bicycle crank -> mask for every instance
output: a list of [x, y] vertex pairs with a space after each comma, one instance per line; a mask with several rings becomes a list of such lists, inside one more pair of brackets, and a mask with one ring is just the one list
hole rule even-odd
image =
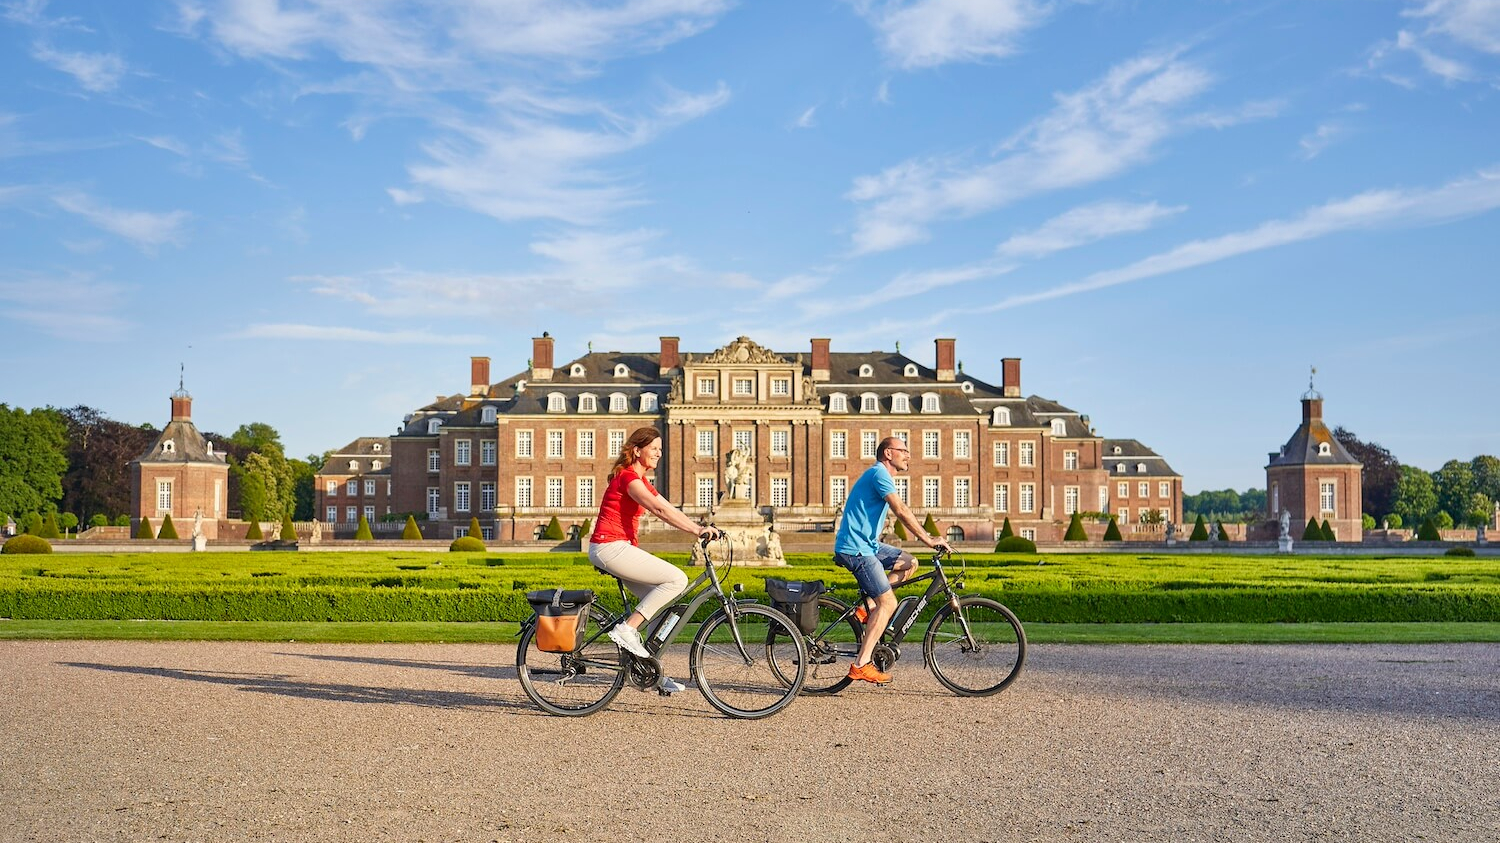
[[879, 671], [885, 672], [900, 659], [899, 645], [882, 642], [876, 645], [872, 653], [871, 660]]
[[642, 691], [648, 691], [656, 688], [662, 676], [662, 669], [657, 659], [643, 659], [631, 657], [627, 669], [627, 676], [632, 685]]

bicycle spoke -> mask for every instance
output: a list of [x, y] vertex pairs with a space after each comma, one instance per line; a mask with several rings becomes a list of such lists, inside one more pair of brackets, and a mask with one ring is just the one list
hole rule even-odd
[[989, 695], [1004, 689], [1018, 674], [1024, 661], [1025, 645], [1024, 632], [1009, 610], [992, 600], [975, 597], [962, 598], [958, 613], [947, 606], [937, 615], [924, 640], [924, 651], [936, 678], [949, 689], [964, 695]]
[[[803, 672], [795, 655], [799, 649], [800, 635], [783, 616], [764, 607], [748, 606], [739, 610], [736, 625], [747, 652], [742, 653], [731, 636], [727, 616], [720, 614], [709, 620], [700, 631], [693, 650], [693, 673], [704, 696], [717, 708], [735, 717], [761, 717], [775, 712], [788, 703], [800, 687]], [[791, 643], [794, 659], [791, 666], [776, 664], [774, 654], [778, 640]], [[789, 672], [791, 681], [784, 680]]]

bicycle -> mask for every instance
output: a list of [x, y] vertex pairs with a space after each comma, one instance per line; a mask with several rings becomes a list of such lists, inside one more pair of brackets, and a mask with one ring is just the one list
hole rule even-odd
[[[590, 607], [581, 645], [568, 653], [543, 652], [535, 646], [535, 619], [523, 623], [517, 650], [517, 671], [525, 694], [548, 713], [567, 716], [585, 716], [603, 710], [628, 682], [644, 692], [657, 687], [663, 673], [660, 654], [681, 632], [703, 606], [715, 600], [719, 607], [700, 624], [689, 651], [689, 674], [711, 706], [731, 717], [753, 720], [769, 716], [788, 706], [800, 692], [805, 674], [805, 652], [798, 629], [783, 613], [754, 601], [737, 599], [724, 590], [723, 580], [732, 568], [732, 552], [722, 573], [715, 564], [704, 539], [705, 571], [687, 587], [680, 601], [662, 611], [642, 629], [642, 639], [651, 657], [642, 659], [622, 649], [606, 636], [610, 629], [627, 618], [634, 608], [623, 582], [616, 578], [623, 610], [613, 615], [596, 605]], [[785, 665], [772, 665], [773, 655], [790, 659]], [[788, 638], [798, 643], [794, 653], [785, 650]], [[735, 584], [731, 592], [740, 593], [744, 586]]]
[[[891, 621], [872, 651], [872, 660], [878, 669], [885, 672], [900, 659], [902, 644], [924, 609], [941, 594], [942, 604], [929, 623], [921, 642], [924, 661], [941, 685], [962, 696], [989, 696], [1004, 690], [1016, 679], [1024, 663], [1027, 648], [1024, 629], [1014, 613], [997, 601], [982, 596], [961, 594], [967, 569], [960, 557], [961, 572], [951, 580], [941, 564], [945, 553], [938, 551], [931, 558], [932, 570], [900, 584], [902, 588], [926, 580], [932, 581], [923, 595], [902, 597]], [[807, 651], [801, 692], [811, 695], [836, 695], [852, 682], [847, 673], [857, 656], [866, 630], [854, 612], [868, 597], [862, 591], [853, 606], [827, 593], [818, 597], [818, 628], [797, 642], [784, 642], [786, 646]], [[790, 662], [791, 652], [774, 659], [773, 665]]]

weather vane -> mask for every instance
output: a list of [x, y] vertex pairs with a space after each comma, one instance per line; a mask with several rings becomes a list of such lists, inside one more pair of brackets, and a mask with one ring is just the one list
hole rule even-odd
[[1321, 394], [1317, 392], [1314, 385], [1314, 381], [1317, 370], [1315, 366], [1310, 366], [1309, 381], [1309, 387], [1303, 398], [1322, 398]]

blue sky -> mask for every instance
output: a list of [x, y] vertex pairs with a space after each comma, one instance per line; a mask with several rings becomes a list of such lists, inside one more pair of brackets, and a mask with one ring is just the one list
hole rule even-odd
[[1262, 486], [1264, 460], [1295, 428], [1311, 364], [1330, 419], [1423, 468], [1500, 450], [1500, 379], [1495, 361], [1500, 224], [1500, 7], [1496, 0], [1142, 3], [1023, 0], [554, 0], [189, 0], [129, 3], [8, 0], [0, 15], [0, 362], [9, 374], [0, 401], [23, 406], [90, 404], [123, 421], [163, 423], [182, 362], [201, 428], [225, 432], [252, 420], [273, 424], [296, 456], [393, 431], [405, 411], [467, 387], [469, 355], [491, 356], [496, 381], [524, 367], [532, 337], [550, 330], [562, 361], [587, 349], [656, 350], [659, 335], [680, 335], [684, 350], [710, 350], [743, 333], [780, 351], [805, 352], [813, 335], [844, 351], [900, 348], [930, 366], [935, 336], [954, 336], [967, 373], [998, 383], [1002, 356], [1023, 358], [1023, 388], [1089, 414], [1101, 435], [1143, 439], [1183, 473], [1187, 489]]

